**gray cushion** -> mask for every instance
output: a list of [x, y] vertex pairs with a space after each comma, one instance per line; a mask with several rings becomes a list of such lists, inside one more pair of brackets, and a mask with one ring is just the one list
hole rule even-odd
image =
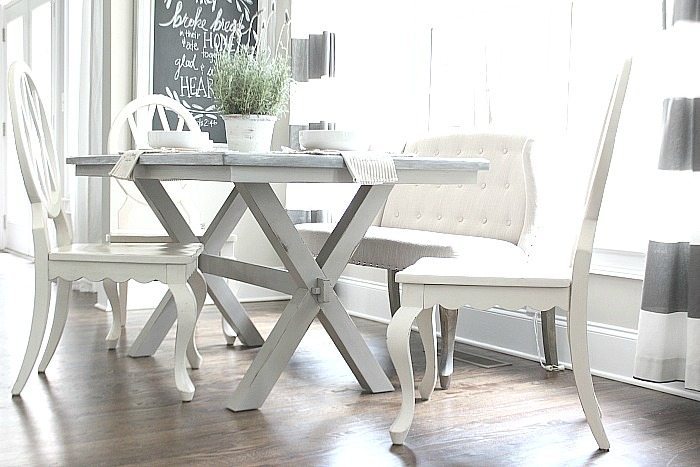
[[[480, 237], [440, 233], [411, 229], [371, 226], [351, 259], [351, 263], [361, 265], [396, 270], [402, 270], [424, 257], [449, 258], [459, 257], [519, 260], [524, 260], [526, 256], [523, 250], [516, 245], [506, 241]], [[312, 254], [317, 255], [336, 224], [328, 223], [313, 223], [296, 225]]]

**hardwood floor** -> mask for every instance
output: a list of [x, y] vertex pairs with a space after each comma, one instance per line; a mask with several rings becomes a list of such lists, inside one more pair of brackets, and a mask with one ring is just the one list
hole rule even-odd
[[[228, 398], [258, 350], [225, 346], [217, 314], [211, 307], [202, 314], [197, 333], [204, 364], [191, 374], [197, 389], [193, 403], [181, 404], [172, 379], [173, 332], [153, 358], [131, 359], [125, 353], [148, 316], [146, 312], [130, 312], [125, 333], [116, 351], [106, 351], [104, 339], [109, 328], [110, 315], [91, 308], [88, 297], [75, 295], [64, 337], [44, 378], [33, 373], [21, 397], [10, 398], [10, 391], [24, 351], [31, 316], [32, 266], [24, 260], [0, 253], [0, 391], [0, 421], [2, 429], [0, 465], [81, 465], [152, 464], [185, 465], [496, 465], [700, 465], [700, 403], [604, 379], [594, 380], [612, 445], [610, 453], [598, 452], [579, 406], [571, 372], [549, 375], [532, 362], [476, 349], [476, 353], [512, 362], [510, 367], [482, 369], [457, 362], [450, 390], [437, 390], [430, 402], [420, 403], [405, 447], [392, 447], [387, 430], [399, 407], [399, 393], [364, 394], [320, 325], [314, 324], [261, 410], [235, 414], [225, 409]], [[385, 344], [386, 326], [362, 320], [356, 320], [369, 345], [397, 386]], [[246, 306], [265, 337], [269, 332], [284, 304], [277, 302]], [[415, 365], [421, 369], [423, 361], [415, 341]]]

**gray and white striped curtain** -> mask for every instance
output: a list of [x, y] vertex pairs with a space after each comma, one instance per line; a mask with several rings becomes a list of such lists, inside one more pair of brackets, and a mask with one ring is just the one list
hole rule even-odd
[[[634, 376], [639, 379], [658, 382], [685, 381], [686, 388], [700, 391], [700, 96], [667, 97], [663, 103], [663, 134], [659, 160], [657, 182], [649, 187], [657, 192], [663, 209], [655, 217], [652, 239], [649, 243], [640, 317]], [[672, 28], [687, 27], [700, 28], [700, 0], [676, 0], [673, 9]], [[700, 60], [700, 56], [694, 55], [685, 58], [692, 61]]]

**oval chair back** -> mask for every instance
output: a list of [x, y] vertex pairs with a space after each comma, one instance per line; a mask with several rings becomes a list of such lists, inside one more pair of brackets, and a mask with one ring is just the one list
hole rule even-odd
[[60, 165], [53, 142], [51, 127], [38, 91], [28, 66], [22, 62], [16, 62], [10, 65], [8, 81], [8, 96], [19, 164], [27, 194], [32, 205], [41, 204], [48, 216], [54, 218], [58, 216], [61, 210], [62, 188]]
[[[148, 131], [152, 130], [155, 117], [157, 113], [162, 129], [168, 131], [172, 130], [182, 131], [186, 125], [188, 131], [201, 132], [200, 128], [194, 116], [181, 104], [175, 100], [163, 95], [149, 95], [135, 99], [124, 106], [115, 118], [110, 129], [107, 145], [109, 154], [117, 153], [121, 149], [120, 144], [124, 142], [119, 139], [122, 135], [125, 128], [129, 128], [135, 149], [146, 149], [150, 147], [148, 143]], [[168, 113], [174, 114], [177, 118], [177, 122], [174, 128], [171, 128]]]
[[55, 150], [50, 123], [30, 69], [26, 63], [18, 61], [11, 64], [8, 75], [8, 96], [16, 149], [21, 173], [32, 210], [32, 227], [35, 261], [39, 264], [48, 260], [48, 253], [51, 247], [47, 223], [48, 217], [53, 220], [56, 232], [56, 241], [59, 246], [67, 245], [72, 242], [72, 233], [69, 220], [62, 209], [63, 187], [61, 172], [61, 163]]
[[[108, 136], [107, 149], [110, 154], [115, 154], [132, 144], [134, 149], [151, 149], [148, 140], [148, 132], [152, 130], [155, 122], [159, 121], [162, 129], [168, 131], [181, 131], [185, 129], [197, 133], [201, 131], [196, 119], [184, 106], [174, 99], [163, 95], [155, 94], [137, 98], [125, 105], [114, 119]], [[147, 207], [147, 203], [133, 183], [115, 179], [125, 197], [118, 211], [125, 209], [127, 202], [131, 200], [142, 207]], [[189, 220], [191, 214], [183, 204], [183, 199], [187, 197], [183, 192], [188, 182], [175, 182], [170, 184], [168, 191], [175, 200], [179, 207], [185, 209]], [[112, 213], [111, 225], [120, 228], [120, 213]], [[173, 115], [177, 118], [174, 128], [170, 126], [171, 121], [168, 117]], [[126, 134], [131, 135], [128, 144]]]

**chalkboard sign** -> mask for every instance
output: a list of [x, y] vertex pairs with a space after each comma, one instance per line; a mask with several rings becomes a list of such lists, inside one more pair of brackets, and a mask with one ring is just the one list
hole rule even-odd
[[[166, 95], [178, 101], [193, 114], [203, 131], [207, 131], [215, 142], [226, 142], [223, 120], [216, 111], [212, 94], [213, 59], [216, 53], [234, 45], [239, 40], [245, 44], [255, 45], [254, 31], [257, 26], [258, 0], [155, 0], [153, 46], [153, 93]], [[171, 127], [177, 122], [173, 121]]]

